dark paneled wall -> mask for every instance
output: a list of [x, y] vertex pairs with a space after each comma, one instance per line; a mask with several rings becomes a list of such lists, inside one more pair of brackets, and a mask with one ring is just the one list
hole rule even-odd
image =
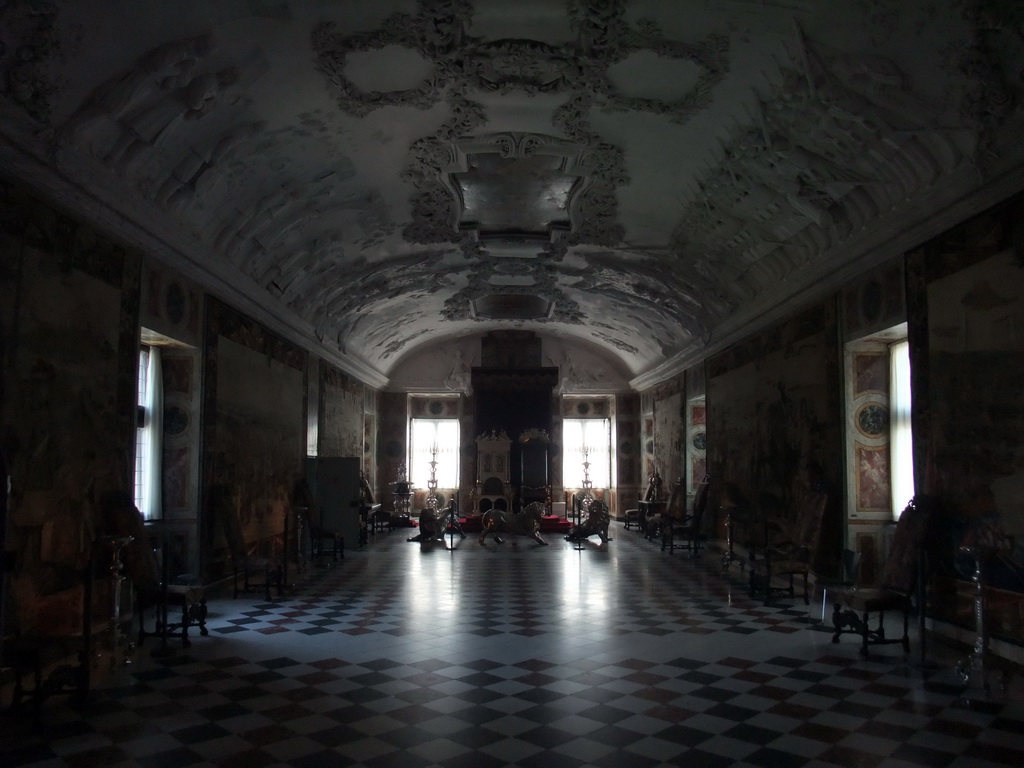
[[[831, 547], [823, 554], [822, 567], [828, 570], [836, 565], [841, 544], [841, 530], [844, 422], [841, 401], [841, 369], [835, 303], [828, 300], [747, 339], [707, 362], [707, 467], [712, 480], [713, 510], [728, 485], [742, 501], [748, 520], [767, 509], [791, 510], [808, 485], [808, 464], [819, 466], [830, 496], [825, 532]], [[753, 529], [740, 534], [749, 537], [757, 535]]]
[[93, 539], [107, 531], [102, 504], [108, 493], [131, 488], [138, 343], [140, 258], [84, 224], [71, 219], [17, 189], [0, 184], [0, 348], [3, 352], [0, 397], [0, 437], [8, 460], [12, 486], [9, 543], [17, 568], [10, 589], [16, 630], [60, 631], [76, 627], [80, 614], [81, 571]]
[[406, 393], [382, 392], [380, 398], [378, 457], [378, 474], [377, 478], [378, 500], [389, 509], [393, 502], [392, 485], [398, 478], [399, 469], [404, 462], [408, 451], [407, 397]]
[[282, 535], [292, 496], [303, 474], [303, 460], [306, 454], [305, 418], [306, 410], [308, 353], [276, 336], [218, 300], [210, 298], [207, 305], [204, 381], [204, 461], [203, 514], [204, 573], [209, 579], [225, 573], [227, 555], [223, 521], [218, 516], [230, 513], [224, 504], [212, 504], [213, 495], [230, 498], [230, 508], [240, 517], [245, 542], [258, 542]]
[[944, 618], [971, 627], [973, 614], [972, 563], [954, 557], [959, 545], [981, 545], [988, 554], [984, 576], [991, 587], [989, 615], [994, 634], [1024, 640], [1024, 416], [1021, 380], [1024, 373], [1024, 202], [1020, 196], [960, 226], [909, 254], [907, 267], [913, 394], [913, 423], [917, 490], [938, 497], [948, 518], [943, 528], [943, 545], [931, 610]]

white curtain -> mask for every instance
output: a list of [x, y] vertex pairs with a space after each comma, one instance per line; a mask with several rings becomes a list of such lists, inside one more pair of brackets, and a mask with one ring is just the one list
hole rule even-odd
[[162, 518], [162, 447], [163, 399], [161, 356], [159, 347], [148, 347], [146, 381], [143, 406], [145, 414], [140, 445], [142, 453], [142, 481], [139, 502], [140, 510], [146, 519]]
[[890, 432], [891, 488], [893, 512], [894, 518], [898, 518], [915, 493], [913, 458], [913, 442], [911, 426], [911, 398], [909, 344], [906, 340], [890, 345]]
[[584, 472], [583, 464], [585, 460], [589, 463], [589, 478], [594, 488], [605, 489], [610, 488], [610, 422], [606, 419], [563, 419], [563, 487], [571, 489], [583, 488]]

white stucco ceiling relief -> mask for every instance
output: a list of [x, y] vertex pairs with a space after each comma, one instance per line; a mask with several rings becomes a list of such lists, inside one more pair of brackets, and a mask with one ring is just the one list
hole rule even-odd
[[0, 6], [0, 66], [3, 78], [0, 166], [111, 229], [283, 334], [375, 387], [402, 380], [401, 365], [457, 346], [467, 353], [479, 335], [502, 327], [534, 330], [563, 358], [573, 346], [637, 389], [652, 385], [949, 225], [1023, 187], [1024, 15], [1004, 0], [814, 3], [807, 0], [355, 0], [346, 3], [173, 0], [30, 3], [17, 0]]

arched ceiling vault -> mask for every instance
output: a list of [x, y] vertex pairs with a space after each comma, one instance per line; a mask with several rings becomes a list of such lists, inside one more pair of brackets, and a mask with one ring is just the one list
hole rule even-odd
[[0, 167], [101, 223], [366, 382], [383, 387], [402, 360], [418, 350], [502, 327], [524, 329], [601, 349], [640, 387], [655, 383], [807, 300], [1021, 187], [1024, 12], [999, 0], [933, 0], [917, 3], [774, 0], [373, 0], [330, 3], [287, 0], [33, 2], [15, 0], [0, 7], [3, 128]]

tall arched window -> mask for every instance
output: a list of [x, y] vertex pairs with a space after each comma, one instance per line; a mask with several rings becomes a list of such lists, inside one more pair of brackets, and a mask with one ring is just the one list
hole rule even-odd
[[589, 462], [589, 478], [594, 488], [609, 488], [611, 456], [610, 443], [610, 419], [563, 419], [563, 451], [562, 456], [563, 486], [568, 489], [578, 489], [583, 487], [584, 475], [583, 461]]
[[891, 344], [889, 348], [890, 362], [890, 482], [894, 518], [898, 517], [915, 494], [913, 456], [913, 440], [911, 426], [911, 393], [909, 343], [905, 340]]
[[431, 475], [431, 461], [436, 461], [435, 471], [438, 488], [454, 489], [459, 487], [459, 478], [460, 432], [458, 419], [441, 419], [413, 418], [410, 425], [409, 480], [415, 488], [427, 488]]
[[135, 504], [146, 519], [162, 517], [161, 501], [162, 497], [161, 483], [163, 404], [162, 377], [160, 347], [147, 345], [141, 348], [139, 360], [135, 470]]

